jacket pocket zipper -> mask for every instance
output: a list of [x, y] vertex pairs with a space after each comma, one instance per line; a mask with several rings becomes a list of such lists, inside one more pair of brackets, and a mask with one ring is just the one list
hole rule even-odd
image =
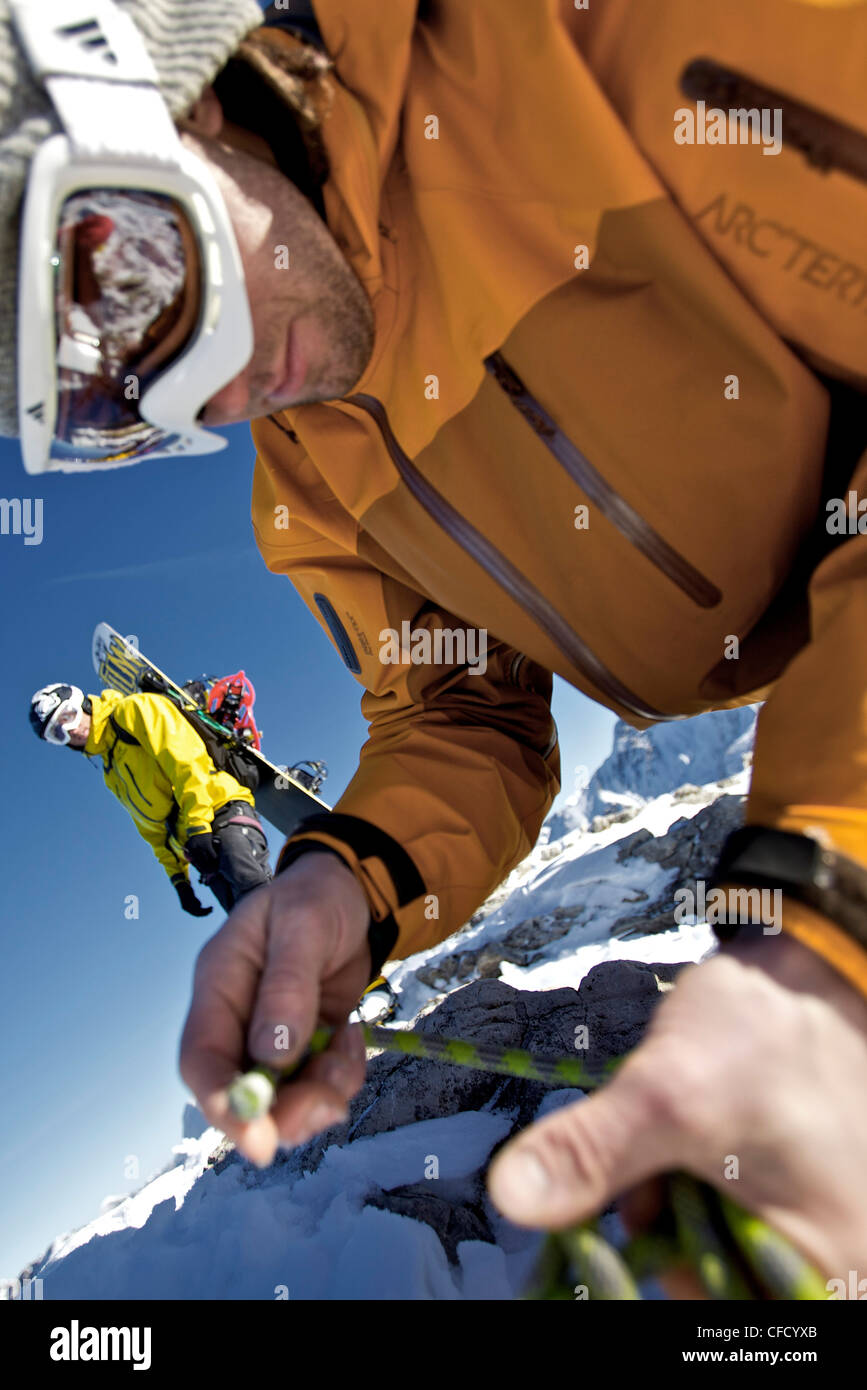
[[597, 508], [636, 549], [699, 606], [708, 608], [716, 606], [722, 598], [720, 590], [662, 538], [608, 483], [552, 418], [500, 354], [496, 352], [484, 360], [487, 370], [568, 474]]
[[570, 663], [583, 672], [589, 681], [616, 703], [642, 718], [654, 721], [673, 721], [685, 716], [666, 714], [645, 703], [619, 680], [597, 657], [541, 592], [421, 474], [400, 446], [393, 433], [384, 407], [378, 399], [365, 393], [357, 393], [346, 398], [347, 403], [358, 407], [371, 416], [378, 427], [388, 452], [402, 479], [414, 497], [440, 527], [522, 607], [547, 634]]
[[136, 790], [142, 799], [148, 806], [152, 806], [153, 803], [144, 795], [135, 778], [131, 768], [127, 767], [126, 770], [128, 773]]
[[684, 95], [694, 100], [703, 100], [719, 109], [781, 109], [781, 143], [800, 151], [810, 165], [823, 172], [836, 169], [862, 182], [867, 182], [867, 134], [785, 94], [759, 84], [750, 77], [705, 58], [697, 58], [689, 63], [681, 75], [680, 88]]

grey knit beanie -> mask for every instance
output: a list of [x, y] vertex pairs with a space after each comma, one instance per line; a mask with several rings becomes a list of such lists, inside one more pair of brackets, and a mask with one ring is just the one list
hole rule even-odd
[[[7, 0], [0, 0], [0, 435], [18, 434], [16, 350], [19, 217], [30, 163], [41, 143], [63, 128], [44, 89], [35, 81], [11, 21]], [[115, 0], [139, 28], [158, 73], [161, 92], [174, 120], [188, 113], [204, 88], [211, 82], [246, 35], [264, 21], [258, 0]]]

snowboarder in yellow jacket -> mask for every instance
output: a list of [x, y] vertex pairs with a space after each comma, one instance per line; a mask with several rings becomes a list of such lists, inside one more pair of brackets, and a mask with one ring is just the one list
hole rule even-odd
[[31, 701], [30, 722], [45, 742], [66, 745], [101, 759], [105, 784], [125, 808], [175, 887], [183, 910], [195, 916], [209, 915], [212, 909], [201, 905], [190, 882], [188, 864], [192, 863], [227, 913], [243, 895], [271, 878], [267, 841], [255, 810], [252, 792], [228, 773], [215, 768], [202, 740], [172, 702], [159, 694], [126, 694], [110, 689], [99, 695], [86, 695], [76, 686], [57, 684], [38, 690]]

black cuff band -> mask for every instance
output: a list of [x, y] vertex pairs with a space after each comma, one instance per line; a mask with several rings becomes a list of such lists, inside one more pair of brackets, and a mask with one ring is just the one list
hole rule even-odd
[[324, 814], [318, 813], [305, 818], [297, 825], [294, 835], [312, 832], [321, 832], [343, 841], [354, 853], [358, 859], [379, 858], [388, 871], [393, 883], [399, 908], [425, 893], [424, 882], [409, 854], [390, 834], [360, 817], [334, 812]]
[[348, 863], [340, 854], [338, 850], [315, 840], [294, 841], [281, 852], [275, 872], [275, 877], [281, 873], [304, 854], [315, 852], [329, 853], [340, 859], [344, 863]]
[[[808, 835], [751, 825], [733, 832], [726, 840], [712, 882], [713, 886], [734, 883], [777, 890], [806, 904], [838, 925], [863, 948], [867, 950], [867, 870], [857, 862], [838, 852], [826, 848]], [[739, 929], [735, 923], [714, 931], [721, 940], [731, 939]]]

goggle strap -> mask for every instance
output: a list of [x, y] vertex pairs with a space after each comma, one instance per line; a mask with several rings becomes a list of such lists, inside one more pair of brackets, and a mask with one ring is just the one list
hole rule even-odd
[[56, 76], [48, 79], [45, 85], [62, 121], [73, 149], [81, 158], [122, 167], [133, 160], [159, 167], [177, 168], [181, 142], [163, 98], [157, 88], [144, 85], [118, 86], [80, 77]]
[[[141, 34], [130, 17], [111, 0], [10, 0], [13, 23], [34, 74], [45, 86], [75, 150], [84, 157], [122, 165], [125, 159], [137, 158], [156, 165], [176, 164], [180, 142], [159, 89], [159, 77]], [[111, 131], [111, 149], [106, 148], [105, 131]]]
[[143, 83], [158, 86], [158, 75], [142, 37], [134, 22], [111, 0], [38, 0], [9, 0], [12, 18], [20, 41], [36, 77], [42, 81], [61, 75], [94, 79], [122, 84]]

